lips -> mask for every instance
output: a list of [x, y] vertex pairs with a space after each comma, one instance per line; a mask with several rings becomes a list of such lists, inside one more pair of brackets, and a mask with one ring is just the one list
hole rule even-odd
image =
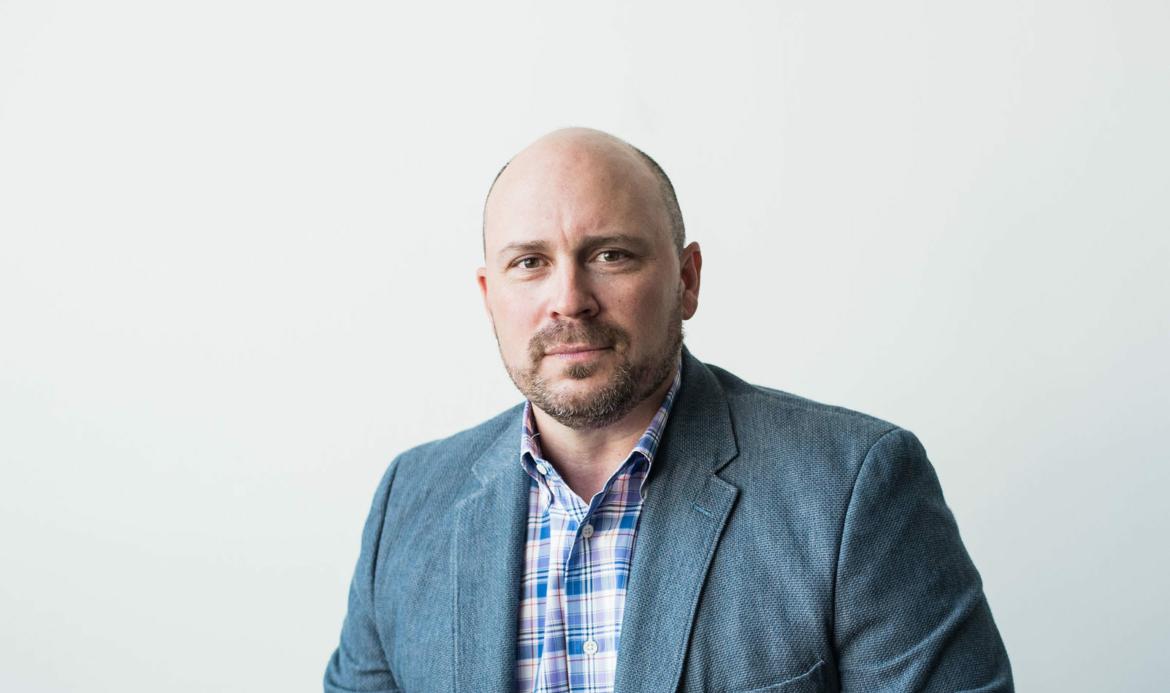
[[588, 321], [589, 322], [557, 321], [539, 330], [529, 339], [528, 354], [531, 362], [535, 364], [546, 358], [555, 360], [561, 363], [590, 362], [608, 352], [624, 351], [629, 342], [629, 336], [624, 330], [604, 322]]
[[567, 355], [586, 354], [599, 351], [611, 348], [607, 346], [577, 345], [563, 345], [550, 348], [546, 351], [546, 355]]

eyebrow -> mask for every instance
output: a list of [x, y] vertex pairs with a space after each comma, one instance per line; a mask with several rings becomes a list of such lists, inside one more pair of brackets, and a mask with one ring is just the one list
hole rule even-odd
[[[587, 237], [581, 245], [581, 250], [586, 251], [608, 245], [623, 245], [628, 246], [640, 252], [645, 252], [649, 249], [650, 245], [646, 240], [640, 237], [628, 234], [610, 234], [608, 235]], [[501, 257], [518, 252], [524, 253], [544, 251], [548, 249], [548, 243], [544, 241], [529, 241], [525, 242], [515, 242], [507, 244], [498, 252], [497, 257]]]
[[506, 255], [518, 252], [526, 253], [527, 252], [535, 252], [543, 250], [547, 248], [547, 243], [543, 241], [529, 241], [527, 242], [514, 242], [506, 245], [497, 252], [497, 257], [501, 258]]

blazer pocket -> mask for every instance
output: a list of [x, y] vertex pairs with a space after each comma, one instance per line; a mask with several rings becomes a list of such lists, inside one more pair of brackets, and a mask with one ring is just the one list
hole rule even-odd
[[741, 691], [735, 693], [822, 693], [824, 689], [824, 671], [825, 663], [821, 659], [810, 670], [799, 676], [774, 684], [764, 687]]

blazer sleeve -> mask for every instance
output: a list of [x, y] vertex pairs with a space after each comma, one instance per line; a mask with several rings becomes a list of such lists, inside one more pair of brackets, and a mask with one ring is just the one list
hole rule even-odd
[[845, 518], [838, 557], [834, 597], [834, 632], [842, 691], [947, 691], [1009, 692], [1014, 690], [1009, 661], [986, 600], [978, 573], [962, 543], [954, 517], [945, 503], [938, 479], [918, 439], [908, 431], [896, 428], [883, 435], [870, 448], [859, 470]]
[[350, 586], [347, 611], [343, 624], [339, 645], [328, 663], [324, 678], [324, 693], [397, 693], [399, 689], [389, 668], [374, 617], [374, 587], [378, 553], [390, 490], [397, 466], [397, 460], [390, 464], [377, 489], [364, 527], [359, 558]]

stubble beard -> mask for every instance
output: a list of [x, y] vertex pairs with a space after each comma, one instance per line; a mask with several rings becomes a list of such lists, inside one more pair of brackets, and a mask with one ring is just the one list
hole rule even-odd
[[[560, 323], [540, 331], [530, 339], [527, 362], [524, 367], [515, 367], [503, 358], [505, 367], [515, 385], [532, 404], [566, 427], [577, 430], [602, 428], [619, 420], [658, 389], [668, 377], [673, 377], [683, 340], [681, 295], [673, 309], [667, 328], [668, 334], [660, 350], [635, 363], [628, 358], [629, 337], [625, 331], [613, 325], [598, 322]], [[609, 345], [618, 357], [613, 375], [597, 389], [574, 396], [555, 392], [548, 378], [540, 374], [539, 370], [547, 348], [558, 344], [572, 344]], [[575, 380], [583, 380], [593, 376], [603, 364], [597, 363], [566, 365], [560, 375]]]

